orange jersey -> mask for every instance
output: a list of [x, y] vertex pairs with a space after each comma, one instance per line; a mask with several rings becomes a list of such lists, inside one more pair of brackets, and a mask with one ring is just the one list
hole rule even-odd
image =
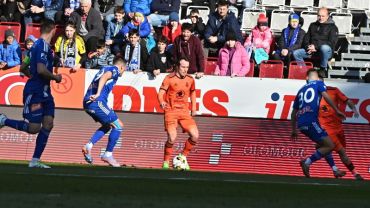
[[193, 77], [189, 75], [188, 75], [184, 78], [183, 79], [178, 77], [175, 73], [174, 73], [167, 75], [163, 81], [161, 87], [159, 88], [166, 91], [165, 97], [165, 101], [168, 105], [167, 109], [164, 111], [173, 110], [189, 110], [189, 98], [192, 92], [195, 91], [195, 81]]
[[[329, 131], [338, 130], [338, 131], [342, 130], [342, 121], [340, 117], [338, 117], [334, 109], [327, 103], [325, 99], [322, 99], [320, 103], [319, 121], [322, 127], [329, 133]], [[334, 103], [340, 110], [344, 111], [346, 106], [346, 101], [347, 103], [348, 99], [338, 88], [334, 87], [327, 86], [327, 92], [331, 99], [332, 99]]]

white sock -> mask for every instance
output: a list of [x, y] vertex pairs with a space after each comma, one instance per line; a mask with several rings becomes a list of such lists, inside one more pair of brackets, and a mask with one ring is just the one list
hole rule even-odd
[[305, 160], [305, 164], [308, 165], [308, 166], [312, 164], [312, 162], [310, 158], [309, 157]]
[[104, 154], [105, 157], [111, 157], [112, 156], [112, 152], [109, 152], [107, 150]]
[[39, 162], [40, 159], [38, 158], [32, 158], [31, 163], [35, 163]]
[[86, 149], [90, 151], [92, 149], [93, 145], [90, 141], [89, 143], [88, 143], [85, 145]]
[[332, 169], [334, 172], [338, 171], [338, 168], [335, 166], [333, 166]]

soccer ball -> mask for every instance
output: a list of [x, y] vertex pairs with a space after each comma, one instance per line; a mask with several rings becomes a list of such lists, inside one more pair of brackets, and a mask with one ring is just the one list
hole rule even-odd
[[187, 164], [187, 162], [186, 157], [180, 154], [176, 156], [173, 159], [173, 168], [177, 170], [186, 170]]

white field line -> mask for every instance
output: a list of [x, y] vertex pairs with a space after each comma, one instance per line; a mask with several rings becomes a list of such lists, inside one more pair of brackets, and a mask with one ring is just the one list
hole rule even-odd
[[75, 174], [53, 173], [40, 173], [34, 174], [27, 172], [16, 172], [13, 174], [22, 175], [43, 175], [50, 176], [73, 177], [80, 177], [101, 178], [105, 178], [132, 179], [146, 179], [157, 180], [192, 181], [202, 181], [227, 182], [242, 183], [265, 184], [277, 184], [298, 185], [302, 185], [325, 186], [352, 186], [351, 184], [331, 183], [309, 182], [298, 182], [300, 181], [294, 182], [280, 181], [258, 180], [252, 180], [244, 179], [246, 180], [230, 179], [212, 179], [192, 177], [157, 177], [149, 176], [151, 177], [143, 176], [136, 176], [114, 175], [91, 175]]

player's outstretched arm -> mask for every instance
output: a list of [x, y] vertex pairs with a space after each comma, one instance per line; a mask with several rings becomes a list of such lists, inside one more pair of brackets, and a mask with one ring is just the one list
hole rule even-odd
[[55, 75], [47, 69], [45, 64], [41, 63], [38, 63], [37, 66], [37, 73], [41, 75], [44, 79], [50, 80], [54, 80], [58, 83], [60, 83], [62, 79], [62, 76], [59, 74]]
[[191, 99], [191, 115], [194, 116], [196, 115], [196, 92], [194, 89], [191, 93], [190, 97]]
[[293, 110], [291, 114], [291, 129], [292, 127], [291, 137], [293, 141], [297, 140], [297, 136], [298, 136], [296, 128], [297, 113], [297, 109], [293, 108]]
[[30, 78], [31, 76], [31, 74], [29, 70], [29, 65], [30, 64], [22, 63], [20, 67], [20, 72], [24, 74], [26, 77]]
[[355, 118], [358, 118], [359, 116], [359, 112], [358, 112], [355, 104], [349, 99], [346, 101], [346, 103], [354, 113]]
[[100, 95], [103, 88], [108, 80], [112, 78], [112, 72], [110, 71], [105, 72], [101, 77], [100, 77], [98, 86], [97, 93], [95, 95], [91, 95], [90, 98], [90, 100], [95, 101], [95, 99], [97, 99]]
[[328, 92], [323, 92], [321, 93], [323, 97], [330, 106], [336, 111], [337, 115], [341, 117], [343, 119], [345, 119], [346, 118], [344, 113], [339, 110], [338, 108], [327, 93]]

